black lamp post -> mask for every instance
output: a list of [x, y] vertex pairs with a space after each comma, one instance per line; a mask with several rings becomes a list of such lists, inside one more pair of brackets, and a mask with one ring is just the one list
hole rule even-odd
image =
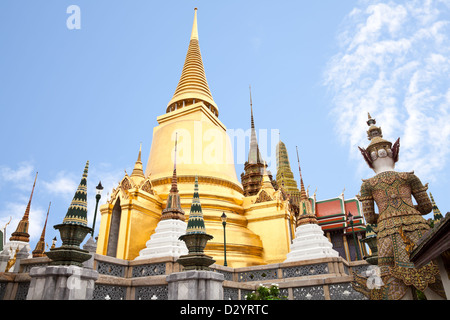
[[224, 211], [221, 217], [222, 222], [224, 230], [224, 266], [227, 266], [226, 251], [226, 223], [227, 217]]
[[100, 182], [96, 187], [96, 204], [94, 216], [93, 221], [92, 232], [91, 234], [93, 238], [94, 236], [94, 232], [96, 219], [98, 204], [101, 197], [101, 192], [102, 194], [103, 187], [100, 180]]
[[352, 227], [352, 231], [354, 243], [355, 248], [356, 252], [357, 260], [361, 260], [358, 248], [356, 239], [354, 229], [353, 216], [349, 211], [347, 217], [347, 218], [350, 223], [351, 227]]

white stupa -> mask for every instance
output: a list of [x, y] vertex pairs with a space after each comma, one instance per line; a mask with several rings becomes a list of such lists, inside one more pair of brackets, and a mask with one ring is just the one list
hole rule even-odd
[[299, 163], [301, 191], [300, 189], [299, 214], [297, 222], [297, 227], [295, 233], [295, 237], [291, 245], [290, 250], [285, 261], [286, 262], [298, 261], [339, 256], [338, 252], [332, 248], [332, 244], [324, 234], [323, 230], [318, 224], [315, 214], [313, 213], [311, 204], [309, 198], [306, 193], [303, 182]]
[[[146, 247], [139, 252], [139, 256], [134, 259], [136, 260], [164, 257], [172, 257], [176, 258], [188, 254], [188, 250], [184, 241], [178, 240], [180, 236], [186, 233], [187, 225], [185, 218], [184, 212], [181, 208], [180, 198], [177, 187], [176, 164], [176, 157], [174, 163], [174, 168], [172, 180], [172, 186], [168, 195], [166, 207], [162, 212], [161, 219], [155, 229], [155, 233], [151, 235], [150, 239], [146, 243]], [[175, 141], [175, 156], [176, 154], [176, 143]]]
[[178, 240], [179, 236], [185, 234], [187, 226], [186, 222], [178, 219], [166, 219], [159, 222], [155, 230], [155, 232], [147, 242], [146, 247], [139, 252], [139, 256], [135, 258], [135, 260], [164, 257], [173, 257], [178, 258], [179, 256], [188, 254], [188, 249], [183, 241]]
[[330, 257], [338, 257], [339, 253], [332, 248], [332, 244], [325, 235], [321, 227], [316, 223], [307, 222], [307, 223], [300, 225], [296, 228], [295, 237], [291, 245], [290, 251], [287, 255], [287, 259], [283, 262], [299, 261]]

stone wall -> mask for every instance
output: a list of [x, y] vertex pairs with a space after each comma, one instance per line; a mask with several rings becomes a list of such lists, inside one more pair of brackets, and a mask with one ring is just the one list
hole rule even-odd
[[[224, 300], [245, 300], [245, 295], [253, 291], [261, 284], [268, 285], [275, 283], [279, 285], [282, 295], [291, 300], [357, 300], [366, 299], [360, 294], [353, 290], [351, 284], [352, 279], [351, 270], [361, 273], [369, 266], [365, 261], [348, 262], [340, 257], [294, 262], [273, 264], [242, 268], [232, 268], [213, 264], [210, 269], [224, 275], [223, 289]], [[157, 258], [144, 260], [130, 261], [95, 254], [94, 269], [98, 271], [99, 277], [95, 283], [93, 300], [149, 300], [153, 299], [167, 300], [169, 295], [166, 277], [172, 273], [181, 271], [180, 266], [173, 258]], [[17, 273], [0, 273], [0, 300], [25, 300], [30, 282], [29, 272], [33, 266], [44, 266], [48, 264], [49, 258], [39, 258], [25, 259], [21, 260], [21, 270]]]

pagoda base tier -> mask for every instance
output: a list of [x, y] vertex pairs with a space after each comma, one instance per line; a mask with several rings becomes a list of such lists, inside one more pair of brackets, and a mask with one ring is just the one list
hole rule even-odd
[[92, 254], [85, 250], [79, 248], [75, 248], [70, 246], [60, 246], [62, 247], [52, 249], [48, 252], [44, 253], [52, 260], [49, 265], [66, 265], [64, 266], [74, 265], [79, 267], [83, 267], [83, 263], [91, 258]]
[[332, 257], [338, 257], [339, 253], [332, 248], [332, 244], [324, 234], [320, 226], [316, 224], [304, 224], [297, 227], [295, 235], [297, 236], [293, 241], [290, 251], [287, 255], [287, 258], [284, 262], [300, 261], [314, 259]]

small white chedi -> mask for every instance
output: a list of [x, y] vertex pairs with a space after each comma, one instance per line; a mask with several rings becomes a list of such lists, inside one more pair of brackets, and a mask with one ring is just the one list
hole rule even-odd
[[[176, 161], [176, 156], [174, 159], [174, 167], [172, 181], [172, 186], [167, 199], [166, 207], [162, 212], [161, 219], [150, 238], [146, 243], [146, 247], [139, 252], [139, 256], [134, 259], [139, 260], [151, 258], [168, 257], [178, 258], [182, 255], [188, 254], [188, 250], [184, 241], [178, 240], [180, 236], [186, 233], [187, 225], [185, 218], [184, 212], [181, 207], [180, 195], [177, 186]], [[177, 150], [177, 138], [175, 144], [175, 157]]]
[[338, 257], [339, 253], [332, 248], [332, 244], [324, 234], [322, 228], [318, 224], [312, 223], [307, 223], [297, 226], [295, 234], [295, 238], [291, 245], [290, 251], [287, 255], [287, 259], [283, 262], [299, 261], [330, 257]]
[[300, 198], [298, 206], [298, 217], [297, 219], [295, 235], [285, 262], [299, 261], [331, 257], [338, 257], [339, 253], [332, 248], [332, 244], [324, 234], [323, 229], [319, 226], [315, 215], [312, 209], [311, 203], [305, 189], [301, 173], [300, 164], [299, 162], [300, 182]]
[[146, 243], [146, 247], [139, 252], [139, 256], [134, 259], [137, 260], [164, 257], [173, 257], [177, 258], [188, 253], [188, 249], [183, 241], [178, 240], [179, 236], [183, 235], [186, 231], [187, 226], [186, 222], [176, 219], [168, 219], [166, 220], [161, 220], [156, 227], [155, 232]]

